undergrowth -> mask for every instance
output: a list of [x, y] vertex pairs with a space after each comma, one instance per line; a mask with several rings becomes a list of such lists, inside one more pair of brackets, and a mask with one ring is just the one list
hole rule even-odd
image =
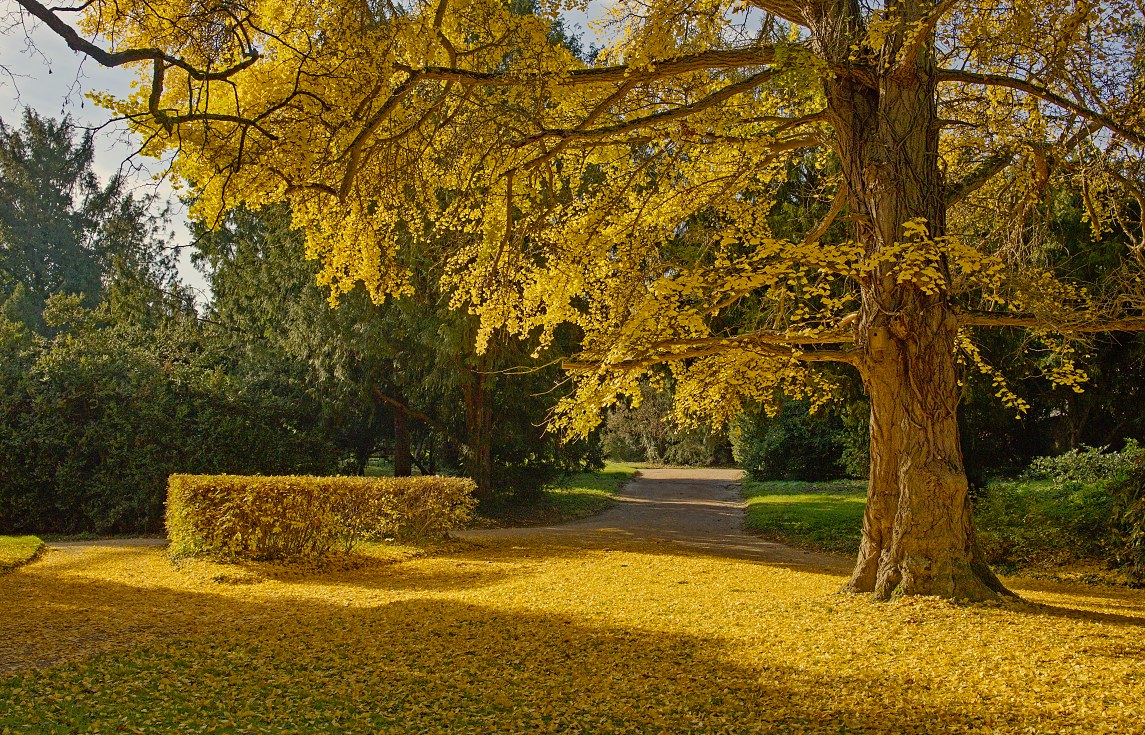
[[[1001, 572], [1087, 580], [1092, 582], [1137, 585], [1145, 583], [1145, 453], [1132, 441], [1120, 452], [1107, 452], [1100, 448], [1085, 448], [1055, 457], [1038, 458], [1020, 478], [993, 481], [974, 494], [974, 519], [986, 561]], [[745, 528], [768, 538], [801, 547], [846, 554], [856, 554], [860, 542], [866, 483], [862, 481], [808, 482], [743, 482], [747, 504]]]
[[479, 506], [475, 525], [483, 527], [502, 527], [558, 524], [591, 516], [608, 508], [620, 490], [636, 473], [636, 467], [627, 463], [607, 462], [602, 470], [571, 474], [542, 488], [538, 494], [521, 498], [500, 498], [494, 502]]

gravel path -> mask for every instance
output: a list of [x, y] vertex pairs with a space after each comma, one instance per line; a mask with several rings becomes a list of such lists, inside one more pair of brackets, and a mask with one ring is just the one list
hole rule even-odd
[[555, 526], [465, 531], [456, 535], [476, 541], [516, 538], [549, 541], [560, 544], [596, 546], [627, 542], [672, 544], [691, 551], [791, 565], [848, 571], [853, 561], [835, 555], [811, 552], [772, 542], [744, 533], [743, 526], [745, 504], [738, 490], [741, 471], [725, 469], [643, 469], [622, 490], [615, 505], [611, 509], [590, 518]]

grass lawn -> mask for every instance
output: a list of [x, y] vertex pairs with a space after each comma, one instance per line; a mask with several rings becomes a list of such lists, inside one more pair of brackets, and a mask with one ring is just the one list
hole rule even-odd
[[14, 569], [33, 560], [39, 553], [43, 546], [43, 541], [35, 536], [0, 536], [0, 573]]
[[744, 480], [743, 491], [747, 499], [745, 526], [748, 530], [774, 540], [793, 545], [846, 554], [857, 553], [861, 536], [862, 521], [865, 504], [866, 481], [848, 480], [817, 483], [789, 481], [760, 482]]
[[501, 526], [549, 525], [584, 518], [600, 512], [608, 507], [625, 483], [633, 477], [637, 470], [634, 465], [626, 463], [607, 462], [602, 470], [572, 474], [544, 488], [542, 496], [521, 501], [510, 501], [491, 507], [479, 508], [478, 525]]
[[155, 547], [65, 547], [16, 574], [0, 576], [0, 733], [353, 733], [485, 735], [491, 733], [926, 733], [950, 732], [1122, 734], [1140, 731], [1145, 718], [1145, 591], [1011, 580], [1030, 603], [964, 606], [924, 598], [881, 604], [836, 593], [844, 578], [832, 572], [685, 551], [671, 544], [627, 545], [615, 538], [544, 543], [516, 537], [450, 546], [422, 556], [366, 555], [355, 566], [323, 570], [262, 565], [220, 575], [221, 565], [191, 563], [175, 566]]

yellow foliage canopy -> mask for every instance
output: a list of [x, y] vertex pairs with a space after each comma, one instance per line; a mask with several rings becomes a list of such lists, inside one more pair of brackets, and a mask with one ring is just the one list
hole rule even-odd
[[[857, 362], [867, 334], [838, 327], [845, 314], [872, 306], [872, 288], [910, 289], [999, 316], [1019, 314], [1062, 329], [1094, 321], [1101, 311], [1083, 290], [1058, 282], [1037, 256], [1047, 237], [1031, 219], [1048, 192], [1083, 190], [1094, 229], [1118, 225], [1140, 234], [1116, 195], [1141, 177], [1143, 47], [1132, 24], [1142, 10], [1133, 0], [918, 0], [872, 7], [825, 0], [622, 0], [611, 8], [608, 43], [591, 62], [577, 57], [552, 34], [559, 3], [527, 10], [500, 0], [418, 0], [409, 4], [256, 0], [235, 7], [174, 0], [94, 2], [84, 16], [82, 29], [124, 49], [144, 49], [137, 91], [130, 98], [99, 101], [132, 120], [155, 156], [175, 151], [174, 170], [196, 190], [198, 212], [211, 218], [227, 207], [289, 201], [334, 298], [361, 282], [376, 299], [407, 292], [410, 263], [428, 253], [442, 265], [456, 305], [481, 315], [480, 348], [495, 329], [550, 336], [559, 324], [574, 323], [584, 334], [585, 353], [573, 367], [580, 389], [563, 414], [565, 428], [583, 433], [618, 393], [634, 395], [639, 376], [664, 363], [676, 376], [684, 413], [725, 418], [745, 400], [769, 400], [776, 389], [822, 396], [831, 381], [807, 370], [809, 361]], [[876, 168], [840, 169], [854, 135], [830, 90], [843, 83], [874, 91], [907, 126], [938, 126], [936, 151], [910, 160], [936, 159], [944, 181], [919, 194], [939, 216], [903, 211], [876, 222], [858, 209], [889, 185]], [[813, 187], [821, 205], [777, 223], [770, 217], [795, 169], [821, 171]], [[1046, 337], [1061, 359], [1050, 375], [1078, 382], [1063, 342]], [[916, 102], [897, 108], [894, 92], [928, 78]]]

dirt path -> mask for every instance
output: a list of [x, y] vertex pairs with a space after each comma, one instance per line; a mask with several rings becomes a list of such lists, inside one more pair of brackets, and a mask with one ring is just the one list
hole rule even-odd
[[833, 555], [805, 551], [749, 535], [743, 531], [744, 503], [738, 490], [741, 471], [728, 469], [643, 469], [621, 492], [615, 505], [604, 513], [579, 521], [555, 526], [467, 531], [457, 535], [476, 541], [519, 538], [572, 545], [583, 544], [594, 546], [628, 542], [673, 544], [685, 549], [717, 555], [791, 565], [846, 571], [850, 566], [850, 560]]

